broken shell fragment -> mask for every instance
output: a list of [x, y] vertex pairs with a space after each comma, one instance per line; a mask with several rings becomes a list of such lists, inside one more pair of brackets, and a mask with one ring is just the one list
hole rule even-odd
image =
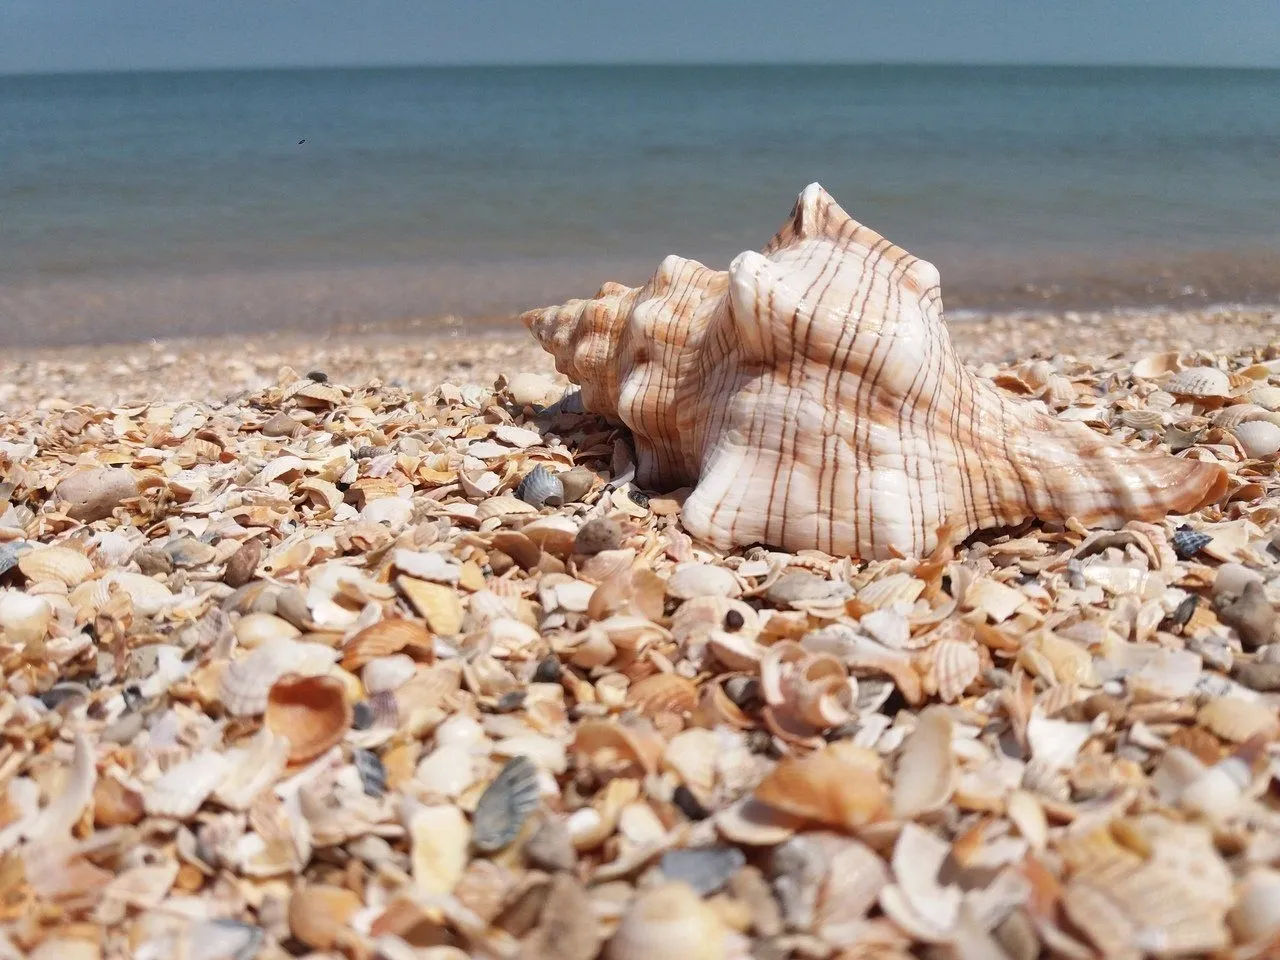
[[633, 903], [605, 947], [603, 955], [607, 960], [651, 960], [658, 957], [681, 957], [687, 960], [725, 960], [728, 954], [728, 931], [715, 913], [705, 905], [691, 886], [681, 882], [670, 882], [641, 893]]
[[510, 759], [480, 797], [472, 818], [472, 842], [477, 850], [487, 853], [497, 852], [514, 841], [539, 803], [538, 771], [531, 760], [523, 756], [517, 756]]

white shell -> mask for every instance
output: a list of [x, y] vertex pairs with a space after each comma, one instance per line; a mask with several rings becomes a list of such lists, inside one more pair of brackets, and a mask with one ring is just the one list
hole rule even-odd
[[369, 694], [396, 690], [414, 676], [417, 670], [417, 663], [410, 657], [403, 653], [371, 659], [364, 667], [361, 674], [364, 687]]
[[1265, 420], [1258, 419], [1245, 422], [1234, 427], [1232, 431], [1248, 457], [1256, 459], [1268, 457], [1280, 450], [1280, 426]]
[[1254, 943], [1274, 936], [1280, 932], [1280, 872], [1260, 866], [1251, 871], [1240, 885], [1236, 902], [1229, 915], [1229, 922], [1238, 939], [1246, 943]]
[[1212, 367], [1193, 367], [1175, 373], [1163, 386], [1165, 390], [1176, 396], [1196, 398], [1224, 398], [1230, 395], [1230, 381], [1226, 374]]
[[94, 569], [92, 562], [85, 555], [66, 547], [52, 546], [32, 550], [22, 555], [17, 564], [22, 573], [32, 582], [51, 581], [61, 582], [69, 588], [78, 586], [93, 575]]
[[53, 610], [49, 602], [43, 597], [30, 595], [14, 590], [0, 591], [0, 627], [6, 639], [15, 644], [26, 644], [37, 643], [45, 638], [53, 615]]

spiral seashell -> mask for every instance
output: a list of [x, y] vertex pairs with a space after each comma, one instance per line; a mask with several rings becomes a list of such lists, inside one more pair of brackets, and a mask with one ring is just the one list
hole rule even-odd
[[24, 554], [18, 559], [17, 567], [31, 582], [57, 581], [70, 588], [76, 587], [93, 575], [94, 569], [92, 562], [83, 554], [69, 548], [55, 546], [35, 549]]
[[544, 466], [538, 464], [522, 478], [515, 491], [516, 497], [534, 507], [551, 506], [560, 506], [564, 501], [565, 490], [559, 478]]
[[[636, 445], [636, 483], [648, 489], [694, 488], [682, 506], [683, 527], [693, 536], [723, 550], [755, 543], [871, 559], [930, 554], [945, 523], [961, 539], [977, 529], [1018, 524], [1029, 518], [1109, 527], [1198, 509], [1226, 492], [1227, 476], [1219, 465], [1133, 449], [1007, 394], [971, 373], [958, 359], [943, 326], [938, 271], [849, 217], [818, 184], [804, 189], [789, 220], [761, 253], [743, 252], [724, 273], [672, 255], [640, 289], [607, 283], [595, 298], [528, 312], [521, 319], [569, 378], [580, 385], [585, 410], [628, 425]], [[1169, 388], [1220, 399], [1230, 392], [1225, 375], [1208, 367], [1175, 375]]]

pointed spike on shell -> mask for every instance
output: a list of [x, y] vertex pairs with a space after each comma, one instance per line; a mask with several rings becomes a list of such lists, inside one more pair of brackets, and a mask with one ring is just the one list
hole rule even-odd
[[[563, 373], [582, 386], [583, 408], [629, 426], [636, 448], [636, 483], [647, 489], [694, 488], [682, 507], [683, 526], [694, 538], [721, 549], [758, 544], [871, 559], [927, 555], [937, 546], [937, 530], [948, 523], [959, 541], [978, 529], [1014, 525], [1029, 519], [1107, 527], [1196, 510], [1222, 497], [1229, 481], [1222, 466], [1128, 447], [1079, 423], [1058, 419], [974, 376], [958, 359], [943, 324], [938, 271], [853, 219], [816, 183], [801, 193], [789, 219], [761, 253], [744, 252], [723, 272], [669, 256], [643, 288], [607, 285], [596, 298], [525, 313], [523, 320]], [[1168, 386], [1215, 403], [1230, 394], [1225, 375], [1210, 367], [1176, 373]]]

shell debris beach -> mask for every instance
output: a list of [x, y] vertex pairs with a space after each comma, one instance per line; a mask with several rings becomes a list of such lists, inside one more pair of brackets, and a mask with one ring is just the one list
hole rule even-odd
[[559, 402], [568, 384], [524, 331], [400, 336], [370, 331], [312, 343], [280, 333], [245, 343], [191, 342], [24, 354], [0, 358], [0, 644], [4, 740], [0, 752], [0, 958], [167, 960], [589, 958], [994, 958], [1274, 957], [1280, 949], [1280, 652], [1274, 627], [1280, 595], [1280, 318], [1270, 311], [1218, 310], [1186, 315], [1000, 316], [951, 323], [957, 354], [992, 390], [1128, 448], [1223, 468], [1226, 489], [1196, 511], [1091, 529], [1071, 517], [937, 540], [919, 555], [856, 560], [811, 549], [713, 548], [691, 537], [680, 516], [690, 490], [640, 487], [631, 431]]

